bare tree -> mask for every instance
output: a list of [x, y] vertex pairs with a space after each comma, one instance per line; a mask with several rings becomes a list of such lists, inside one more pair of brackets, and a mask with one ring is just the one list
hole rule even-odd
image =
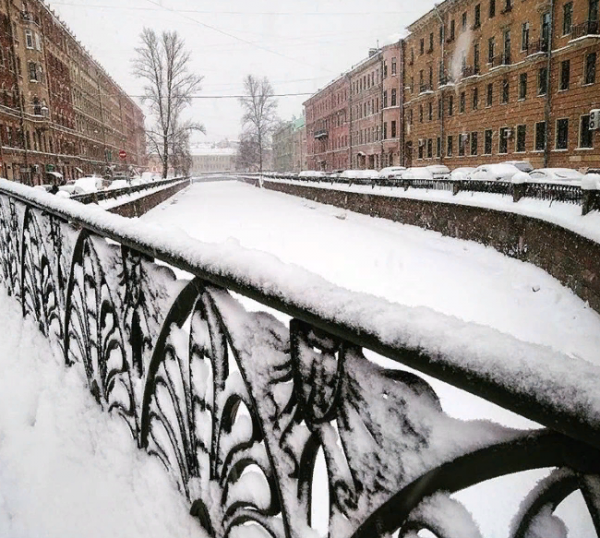
[[191, 103], [191, 96], [200, 90], [202, 77], [190, 72], [190, 52], [185, 49], [185, 42], [176, 31], [162, 33], [159, 37], [153, 29], [144, 28], [141, 37], [141, 46], [135, 49], [137, 55], [133, 62], [133, 74], [145, 81], [143, 101], [148, 104], [154, 123], [146, 132], [150, 152], [158, 155], [163, 167], [163, 177], [166, 178], [174, 148], [181, 148], [181, 142], [187, 143], [189, 152], [189, 133], [194, 130], [204, 131], [204, 127], [200, 124], [187, 120], [181, 120], [182, 113]]
[[248, 75], [244, 81], [245, 96], [239, 99], [244, 111], [242, 119], [242, 123], [245, 128], [248, 135], [254, 136], [258, 147], [259, 171], [262, 177], [264, 154], [277, 120], [276, 114], [277, 104], [271, 84], [266, 77], [261, 80], [252, 75]]

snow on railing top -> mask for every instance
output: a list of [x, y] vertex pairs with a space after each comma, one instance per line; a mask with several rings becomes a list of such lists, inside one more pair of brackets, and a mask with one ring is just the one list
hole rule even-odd
[[294, 265], [284, 263], [274, 256], [229, 244], [210, 244], [193, 239], [179, 229], [153, 225], [110, 214], [99, 208], [64, 199], [5, 180], [0, 180], [0, 193], [6, 194], [154, 258], [304, 321], [322, 328], [334, 335], [381, 354], [424, 373], [440, 379], [568, 435], [600, 447], [600, 392], [597, 388], [600, 368], [580, 359], [569, 357], [544, 346], [527, 343], [488, 327], [474, 324], [421, 307], [408, 307], [363, 293], [349, 291]]

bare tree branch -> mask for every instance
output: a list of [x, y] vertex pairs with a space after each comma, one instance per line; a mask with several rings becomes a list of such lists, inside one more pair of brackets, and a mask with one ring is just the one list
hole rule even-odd
[[[242, 123], [246, 130], [247, 150], [251, 147], [250, 140], [254, 140], [258, 147], [258, 165], [261, 176], [263, 172], [263, 165], [265, 152], [270, 142], [271, 135], [277, 122], [276, 110], [277, 104], [272, 86], [266, 77], [261, 80], [252, 75], [247, 75], [244, 81], [245, 95], [240, 100], [243, 110]], [[250, 150], [245, 158], [253, 154]]]
[[136, 77], [144, 80], [143, 100], [148, 106], [154, 121], [153, 125], [146, 133], [150, 151], [158, 155], [163, 166], [163, 177], [166, 178], [171, 164], [179, 164], [175, 168], [181, 172], [190, 168], [181, 166], [188, 161], [185, 155], [189, 156], [190, 133], [195, 130], [204, 132], [204, 128], [201, 124], [181, 120], [182, 113], [191, 103], [191, 96], [200, 90], [203, 77], [190, 72], [191, 53], [185, 50], [185, 41], [175, 32], [164, 32], [158, 37], [154, 30], [145, 28], [140, 36], [141, 44], [136, 50], [136, 56], [133, 62], [133, 73]]

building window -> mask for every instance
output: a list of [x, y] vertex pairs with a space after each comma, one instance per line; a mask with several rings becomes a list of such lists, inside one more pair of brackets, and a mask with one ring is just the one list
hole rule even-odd
[[490, 0], [489, 7], [489, 18], [494, 18], [496, 13], [496, 4], [495, 0]]
[[489, 107], [493, 106], [493, 83], [489, 83], [487, 86], [487, 99], [486, 103], [487, 107]]
[[495, 54], [495, 38], [493, 37], [488, 40], [488, 63], [492, 64], [494, 60]]
[[455, 22], [453, 19], [450, 24], [450, 36], [449, 40], [452, 41], [455, 39]]
[[459, 109], [460, 113], [464, 113], [466, 108], [466, 93], [461, 91], [460, 96]]
[[484, 140], [484, 154], [489, 155], [493, 154], [492, 153], [492, 149], [493, 131], [491, 130], [487, 130], [485, 131]]
[[448, 157], [452, 157], [453, 155], [453, 135], [452, 137], [451, 135], [447, 137], [447, 155]]
[[590, 130], [590, 115], [586, 115], [581, 117], [580, 122], [580, 126], [579, 147], [587, 149], [593, 148], [593, 131]]
[[566, 60], [561, 62], [560, 81], [560, 90], [564, 91], [569, 89], [570, 81], [570, 60]]
[[527, 96], [527, 81], [528, 77], [527, 73], [521, 73], [519, 79], [519, 99], [521, 100], [525, 100]]
[[40, 35], [36, 33], [35, 34], [35, 39], [36, 49], [41, 52], [42, 51], [42, 47]]
[[482, 5], [478, 4], [475, 6], [474, 25], [474, 29], [480, 28], [481, 24], [481, 6]]
[[396, 75], [397, 73], [397, 61], [395, 57], [393, 59], [392, 57], [391, 68], [391, 73], [392, 75]]
[[429, 102], [428, 107], [428, 117], [429, 121], [432, 121], [433, 119], [433, 102]]
[[509, 82], [508, 78], [504, 78], [502, 82], [502, 103], [505, 104], [509, 102], [510, 85]]
[[35, 82], [39, 81], [38, 80], [37, 66], [35, 62], [29, 62], [28, 67], [29, 71], [29, 75], [30, 81]]
[[471, 156], [475, 156], [478, 155], [478, 133], [473, 131], [470, 135], [471, 145]]
[[423, 123], [423, 105], [419, 105], [419, 122], [422, 123]]
[[556, 137], [555, 148], [558, 150], [564, 150], [568, 149], [568, 141], [569, 119], [559, 119], [556, 123]]
[[436, 157], [439, 158], [441, 157], [441, 137], [438, 136], [436, 142]]
[[572, 30], [573, 12], [573, 3], [569, 2], [563, 6], [563, 35], [567, 35], [571, 34]]
[[517, 131], [516, 152], [526, 152], [526, 125], [518, 125], [517, 127]]
[[448, 99], [448, 114], [449, 116], [453, 116], [454, 110], [453, 96], [451, 94]]
[[540, 122], [536, 123], [535, 140], [535, 151], [543, 151], [546, 147], [546, 122]]
[[387, 91], [384, 91], [383, 96], [383, 108], [387, 108], [388, 104], [388, 95]]
[[511, 62], [511, 34], [510, 30], [504, 30], [504, 52], [502, 62], [505, 65], [509, 65]]
[[419, 146], [418, 151], [418, 157], [421, 161], [424, 157], [424, 140], [422, 140], [420, 139], [418, 143]]
[[433, 52], [434, 48], [434, 34], [432, 31], [429, 36], [429, 47], [428, 52], [431, 53]]
[[591, 84], [595, 83], [596, 79], [596, 60], [597, 56], [595, 51], [594, 53], [590, 53], [586, 56], [585, 73], [585, 84]]
[[395, 120], [393, 121], [391, 121], [391, 138], [396, 138], [397, 134], [397, 124]]
[[466, 31], [467, 30], [468, 18], [466, 11], [462, 16], [462, 31]]
[[474, 74], [479, 74], [480, 72], [480, 46], [477, 42], [474, 46], [474, 62], [473, 66], [474, 70]]
[[427, 144], [427, 156], [430, 160], [433, 156], [433, 141], [432, 139], [428, 139]]
[[547, 51], [550, 44], [550, 38], [551, 18], [550, 13], [546, 11], [542, 16], [541, 42], [542, 50]]
[[522, 36], [521, 51], [527, 51], [529, 50], [529, 46], [530, 28], [529, 22], [525, 22], [522, 26]]
[[538, 72], [538, 96], [546, 95], [547, 91], [548, 83], [548, 71], [546, 67], [541, 67]]
[[396, 106], [397, 104], [397, 91], [394, 87], [391, 91], [391, 106]]
[[458, 139], [459, 145], [458, 152], [459, 150], [459, 156], [465, 156], [466, 151], [467, 139], [468, 135], [466, 134], [460, 134]]
[[507, 154], [508, 152], [508, 141], [510, 129], [508, 128], [501, 128], [500, 130], [499, 143], [499, 154]]
[[472, 106], [473, 110], [477, 110], [479, 105], [479, 97], [478, 88], [474, 88], [472, 91]]
[[420, 55], [423, 55], [425, 50], [425, 42], [424, 38], [421, 38], [420, 41]]
[[25, 39], [26, 47], [29, 49], [34, 49], [34, 43], [33, 32], [30, 30], [25, 30], [24, 35], [25, 33]]

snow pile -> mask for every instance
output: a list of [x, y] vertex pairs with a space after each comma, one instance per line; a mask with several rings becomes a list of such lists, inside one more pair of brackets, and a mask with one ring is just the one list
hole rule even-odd
[[583, 190], [600, 190], [600, 174], [588, 174], [583, 177], [582, 182], [582, 186], [581, 184]]
[[158, 460], [139, 450], [132, 439], [125, 422], [102, 411], [86, 387], [86, 379], [81, 367], [67, 369], [61, 356], [49, 347], [48, 342], [31, 322], [22, 320], [20, 306], [0, 287], [0, 459], [0, 536], [10, 538], [137, 538], [164, 538], [169, 536], [204, 537], [199, 525], [189, 514], [189, 507]]

